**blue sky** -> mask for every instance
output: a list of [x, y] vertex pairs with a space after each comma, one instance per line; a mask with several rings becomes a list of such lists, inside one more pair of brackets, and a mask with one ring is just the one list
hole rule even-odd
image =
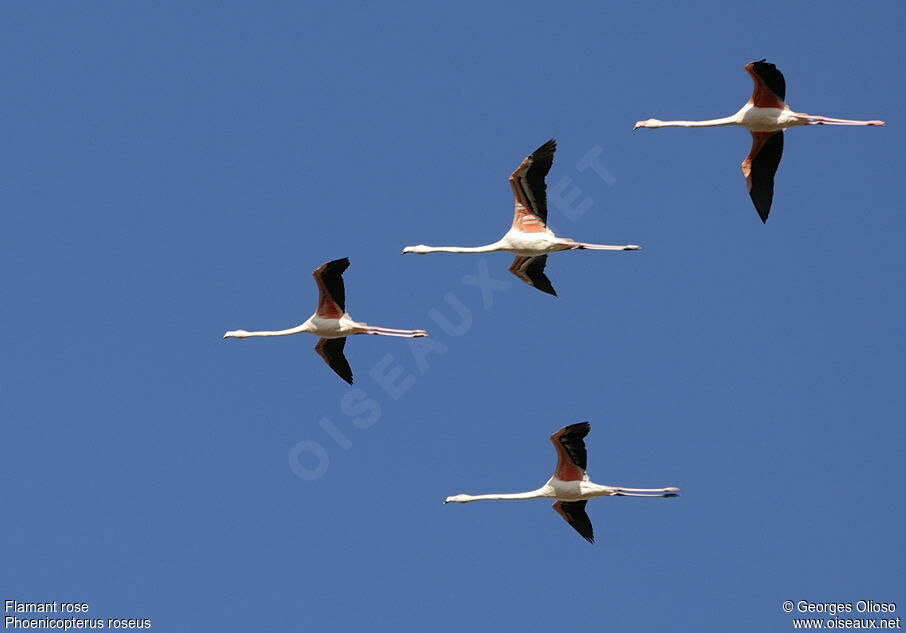
[[[0, 599], [85, 601], [97, 617], [150, 618], [156, 631], [549, 631], [564, 627], [598, 631], [791, 631], [783, 600], [903, 602], [904, 512], [904, 217], [902, 200], [903, 4], [787, 3], [781, 21], [740, 2], [696, 3], [456, 3], [7, 3], [0, 7], [0, 53], [5, 87], [0, 116], [3, 222], [0, 243], [2, 422]], [[524, 286], [508, 273], [509, 255], [399, 257], [407, 243], [474, 245], [495, 241], [509, 226], [512, 201], [506, 178], [522, 158], [552, 136], [560, 145], [549, 181], [564, 193], [549, 215], [557, 232], [583, 241], [642, 244], [638, 253], [557, 253], [547, 266], [559, 300]], [[791, 108], [820, 115], [887, 120], [887, 128], [803, 128], [788, 132], [770, 221], [762, 226], [746, 194], [739, 166], [750, 137], [741, 129], [631, 131], [639, 118], [712, 118], [735, 113], [752, 91], [742, 64], [765, 56], [785, 73]], [[589, 474], [597, 482], [634, 487], [681, 486], [678, 500], [596, 499], [587, 505], [599, 542], [588, 546], [542, 500], [442, 506], [445, 495], [534, 489], [549, 477], [556, 459], [547, 437], [560, 426], [589, 419]], [[346, 255], [348, 309], [354, 318], [389, 327], [429, 329], [431, 348], [382, 337], [351, 338], [345, 350], [358, 379], [351, 389], [321, 364], [310, 337], [221, 341], [225, 329], [278, 329], [302, 323], [315, 307], [314, 267]], [[510, 284], [485, 296], [468, 278], [482, 275]]]

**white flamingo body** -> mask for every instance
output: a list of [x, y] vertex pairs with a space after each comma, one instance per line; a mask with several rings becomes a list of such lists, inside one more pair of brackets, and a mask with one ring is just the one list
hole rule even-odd
[[542, 488], [550, 492], [544, 496], [563, 501], [574, 501], [585, 500], [599, 497], [616, 495], [622, 489], [614, 487], [595, 483], [590, 481], [586, 475], [583, 480], [573, 481], [565, 481], [560, 479], [555, 476], [550, 478]]
[[774, 176], [781, 160], [784, 141], [782, 131], [793, 127], [812, 125], [883, 126], [885, 122], [877, 120], [850, 120], [796, 112], [790, 109], [785, 101], [786, 84], [783, 76], [775, 65], [761, 61], [747, 63], [744, 68], [754, 80], [754, 91], [748, 102], [735, 114], [724, 118], [700, 121], [665, 121], [654, 119], [638, 121], [633, 128], [692, 127], [714, 127], [732, 125], [744, 127], [752, 134], [752, 147], [741, 166], [752, 201], [762, 221], [766, 222], [772, 205], [774, 185]]
[[344, 380], [352, 385], [352, 372], [343, 352], [346, 336], [365, 334], [411, 338], [428, 336], [425, 330], [406, 330], [378, 327], [353, 320], [345, 310], [345, 288], [343, 283], [342, 274], [349, 265], [349, 260], [344, 258], [326, 263], [312, 273], [319, 290], [319, 299], [315, 313], [303, 323], [293, 328], [274, 331], [254, 331], [236, 330], [225, 332], [224, 338], [272, 337], [308, 333], [320, 338], [315, 350], [330, 367]]
[[596, 484], [588, 480], [586, 475], [585, 480], [575, 481], [565, 481], [561, 480], [556, 477], [551, 477], [545, 486], [551, 488], [553, 498], [564, 501], [576, 501], [603, 496], [610, 496], [616, 491], [612, 488]]
[[302, 332], [312, 334], [321, 338], [333, 339], [360, 334], [377, 334], [376, 330], [387, 330], [383, 328], [375, 328], [363, 322], [356, 322], [348, 313], [344, 312], [339, 318], [322, 317], [316, 313], [300, 326]]
[[546, 176], [552, 165], [556, 142], [551, 139], [522, 161], [509, 179], [515, 198], [514, 215], [511, 227], [500, 240], [486, 245], [473, 247], [445, 246], [435, 247], [422, 244], [404, 247], [402, 253], [428, 254], [441, 252], [452, 253], [474, 253], [507, 252], [514, 254], [516, 258], [509, 270], [524, 282], [544, 292], [557, 296], [550, 282], [544, 273], [547, 255], [554, 252], [569, 250], [638, 250], [638, 245], [609, 245], [585, 243], [557, 236], [547, 227]]
[[333, 339], [360, 333], [367, 327], [367, 324], [355, 322], [348, 313], [344, 312], [342, 316], [338, 319], [321, 317], [316, 314], [311, 317], [301, 326], [307, 332], [323, 338]]
[[739, 125], [752, 132], [775, 132], [802, 125], [807, 125], [808, 120], [788, 108], [764, 108], [748, 103], [734, 116], [739, 118]]
[[544, 232], [528, 233], [514, 229], [509, 230], [500, 241], [504, 248], [502, 249], [515, 255], [531, 257], [567, 249], [566, 240], [559, 238], [551, 231], [545, 227]]
[[590, 425], [586, 422], [566, 426], [549, 437], [557, 452], [558, 460], [554, 475], [540, 488], [526, 492], [477, 495], [459, 494], [446, 497], [444, 503], [468, 503], [481, 500], [516, 500], [540, 498], [556, 498], [553, 508], [584, 538], [593, 544], [594, 536], [591, 523], [585, 511], [585, 504], [588, 499], [607, 496], [654, 497], [675, 497], [680, 490], [675, 487], [658, 488], [652, 489], [616, 487], [591, 482], [586, 472], [587, 454], [583, 438], [590, 432]]

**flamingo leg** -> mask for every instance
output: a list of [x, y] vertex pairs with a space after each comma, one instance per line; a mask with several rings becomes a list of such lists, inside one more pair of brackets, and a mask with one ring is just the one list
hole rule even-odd
[[612, 496], [640, 497], [650, 498], [661, 497], [676, 497], [679, 495], [674, 492], [652, 494], [630, 493], [617, 491]]
[[410, 338], [423, 337], [427, 336], [429, 334], [424, 330], [403, 330], [370, 326], [366, 326], [362, 333], [367, 334]]
[[678, 492], [680, 488], [671, 487], [652, 489], [624, 488], [626, 487], [613, 487], [616, 491], [621, 492], [636, 492], [655, 493], [674, 492]]
[[860, 120], [852, 120], [814, 115], [806, 115], [809, 119], [807, 123], [809, 125], [839, 125], [862, 126], [881, 126], [885, 125], [885, 121], [875, 120], [866, 121]]
[[637, 250], [641, 247], [637, 245], [607, 245], [575, 242], [571, 247], [572, 249], [593, 250], [615, 250], [619, 251], [626, 250]]
[[417, 330], [403, 329], [389, 328], [377, 326], [366, 326], [370, 329], [378, 330], [383, 331], [390, 332], [405, 333], [418, 332], [422, 332], [425, 330]]

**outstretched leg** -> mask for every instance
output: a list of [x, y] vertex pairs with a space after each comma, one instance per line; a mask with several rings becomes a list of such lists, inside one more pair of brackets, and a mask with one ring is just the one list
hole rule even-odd
[[675, 492], [679, 492], [679, 488], [675, 487], [671, 487], [652, 489], [643, 489], [620, 487], [611, 487], [615, 490], [621, 492], [641, 492], [652, 493]]
[[406, 330], [385, 328], [374, 326], [365, 326], [362, 333], [367, 334], [389, 336], [412, 338], [429, 336], [426, 330]]
[[852, 120], [814, 115], [805, 115], [809, 119], [807, 123], [809, 125], [839, 125], [862, 126], [884, 126], [886, 122], [878, 120], [871, 120], [867, 121], [861, 120]]
[[614, 250], [618, 251], [627, 250], [639, 250], [641, 247], [637, 245], [606, 245], [586, 243], [576, 242], [572, 247], [573, 249], [590, 250]]
[[617, 491], [611, 496], [641, 497], [649, 498], [662, 497], [675, 497], [680, 496], [675, 492], [662, 493], [654, 494], [650, 494], [630, 493]]

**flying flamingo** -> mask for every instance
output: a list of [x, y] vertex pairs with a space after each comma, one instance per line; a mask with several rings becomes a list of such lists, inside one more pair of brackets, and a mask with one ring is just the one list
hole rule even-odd
[[754, 81], [754, 92], [746, 104], [736, 113], [728, 117], [701, 121], [663, 121], [651, 119], [636, 122], [634, 128], [656, 128], [672, 126], [687, 127], [706, 127], [736, 125], [744, 127], [750, 131], [753, 139], [751, 150], [741, 165], [750, 196], [763, 223], [767, 221], [773, 200], [774, 176], [781, 159], [784, 141], [783, 130], [800, 125], [828, 125], [883, 126], [885, 122], [877, 120], [865, 121], [841, 119], [793, 112], [785, 102], [785, 79], [775, 65], [763, 60], [747, 63], [744, 67]]
[[556, 236], [547, 226], [547, 206], [545, 178], [551, 168], [556, 147], [556, 141], [551, 139], [522, 161], [509, 179], [515, 198], [515, 210], [511, 228], [501, 239], [493, 243], [476, 247], [432, 247], [424, 245], [406, 246], [401, 253], [425, 254], [435, 252], [466, 253], [482, 253], [504, 251], [516, 254], [509, 271], [526, 283], [556, 297], [556, 293], [544, 271], [549, 253], [566, 250], [635, 250], [641, 247], [634, 245], [615, 246], [584, 243]]
[[587, 499], [604, 496], [656, 497], [676, 497], [680, 488], [672, 487], [653, 489], [642, 489], [607, 486], [591, 482], [586, 473], [587, 456], [584, 438], [590, 431], [590, 423], [584, 422], [563, 427], [549, 438], [557, 451], [558, 460], [554, 475], [540, 488], [525, 493], [474, 495], [460, 494], [446, 497], [444, 503], [466, 503], [478, 500], [495, 500], [553, 498], [558, 499], [551, 507], [587, 541], [594, 544], [594, 536], [591, 522], [585, 511]]
[[405, 330], [377, 327], [354, 321], [345, 310], [345, 290], [342, 274], [351, 265], [347, 257], [326, 263], [312, 273], [318, 287], [319, 297], [316, 311], [307, 321], [294, 328], [276, 331], [260, 331], [250, 332], [242, 330], [229, 331], [225, 333], [223, 338], [236, 338], [282, 336], [303, 333], [309, 333], [321, 338], [314, 349], [334, 372], [349, 384], [353, 383], [353, 373], [343, 352], [347, 336], [361, 334], [402, 337], [411, 338], [428, 336], [425, 330]]

